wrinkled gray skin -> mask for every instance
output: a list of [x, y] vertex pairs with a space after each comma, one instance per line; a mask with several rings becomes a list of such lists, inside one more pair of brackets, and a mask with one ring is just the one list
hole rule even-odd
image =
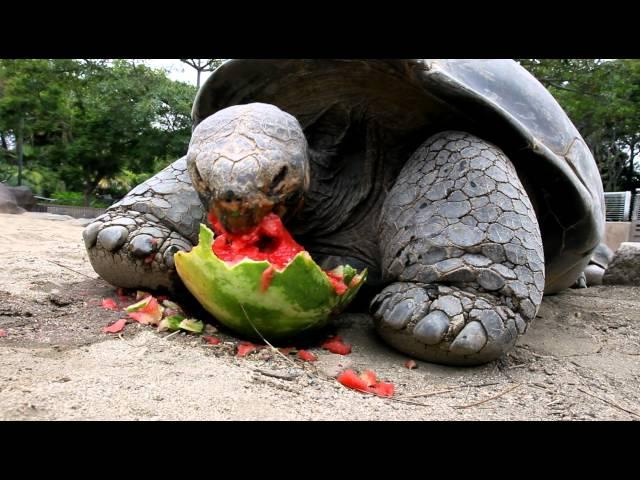
[[93, 267], [108, 282], [122, 287], [171, 288], [180, 284], [173, 267], [173, 252], [190, 248], [196, 240], [197, 227], [211, 210], [230, 230], [243, 231], [272, 210], [283, 217], [294, 236], [325, 269], [344, 263], [371, 271], [368, 284], [360, 295], [371, 298], [370, 309], [380, 336], [395, 348], [417, 358], [445, 364], [472, 365], [494, 360], [509, 350], [535, 317], [543, 295], [572, 286], [586, 267], [604, 232], [603, 188], [594, 161], [578, 132], [547, 91], [515, 62], [447, 60], [393, 61], [245, 61], [226, 62], [201, 88], [193, 108], [195, 127], [187, 156], [138, 187], [85, 230], [84, 238]]

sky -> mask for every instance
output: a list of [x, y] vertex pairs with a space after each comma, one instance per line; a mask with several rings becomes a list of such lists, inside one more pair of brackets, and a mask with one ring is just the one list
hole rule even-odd
[[[164, 69], [168, 70], [168, 75], [172, 80], [181, 81], [195, 85], [197, 77], [196, 70], [183, 63], [178, 59], [144, 59], [146, 64], [153, 68]], [[201, 75], [201, 85], [207, 79], [211, 72], [203, 72]]]

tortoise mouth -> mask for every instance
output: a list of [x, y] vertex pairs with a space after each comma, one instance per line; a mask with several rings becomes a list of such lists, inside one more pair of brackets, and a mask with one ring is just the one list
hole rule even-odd
[[249, 231], [256, 227], [262, 220], [263, 218], [274, 210], [274, 203], [267, 199], [262, 198], [251, 201], [235, 200], [220, 200], [212, 202], [209, 212], [209, 217], [213, 216], [218, 219], [223, 226], [227, 231], [235, 234]]

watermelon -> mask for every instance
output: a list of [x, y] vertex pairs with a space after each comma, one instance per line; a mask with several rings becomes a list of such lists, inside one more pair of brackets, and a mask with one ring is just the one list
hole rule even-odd
[[176, 269], [184, 284], [205, 309], [226, 326], [243, 335], [256, 339], [260, 338], [256, 330], [267, 339], [278, 340], [327, 325], [332, 316], [343, 310], [354, 297], [366, 278], [366, 269], [359, 273], [348, 265], [337, 267], [328, 274], [314, 262], [309, 254], [290, 237], [275, 214], [270, 214], [253, 230], [243, 235], [226, 233], [214, 218], [210, 218], [218, 236], [205, 225], [200, 225], [199, 242], [190, 252], [181, 251], [174, 254]]

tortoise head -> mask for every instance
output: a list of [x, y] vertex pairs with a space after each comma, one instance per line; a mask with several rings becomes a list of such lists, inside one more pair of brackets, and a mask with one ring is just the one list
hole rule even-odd
[[187, 164], [194, 187], [208, 212], [216, 216], [227, 230], [233, 232], [242, 232], [258, 224], [263, 217], [273, 211], [285, 220], [292, 215], [301, 207], [304, 194], [309, 184], [309, 159], [307, 142], [300, 125], [294, 117], [272, 105], [257, 103], [234, 106], [219, 111], [203, 120], [194, 130], [187, 155]]

